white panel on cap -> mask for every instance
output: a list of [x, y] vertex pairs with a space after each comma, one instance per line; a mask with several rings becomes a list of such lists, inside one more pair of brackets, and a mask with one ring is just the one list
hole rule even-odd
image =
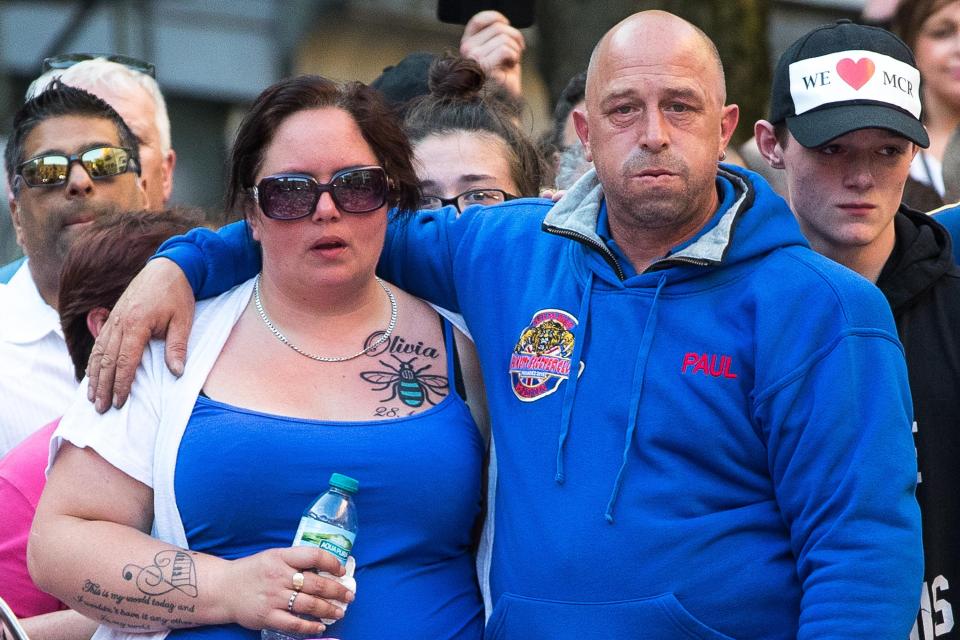
[[920, 75], [918, 69], [891, 57], [874, 52], [861, 50], [851, 50], [793, 62], [789, 67], [790, 89], [797, 115], [826, 104], [858, 100], [870, 100], [892, 104], [909, 112], [919, 119], [921, 111], [919, 91]]

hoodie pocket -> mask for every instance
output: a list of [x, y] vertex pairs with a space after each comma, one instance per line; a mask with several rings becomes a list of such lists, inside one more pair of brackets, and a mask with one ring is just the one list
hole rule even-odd
[[731, 640], [731, 638], [701, 623], [686, 610], [671, 592], [648, 598], [610, 602], [589, 603], [543, 600], [524, 597], [507, 593], [502, 595], [495, 606], [487, 625], [485, 636], [486, 640], [554, 640], [561, 638], [595, 639], [640, 638], [651, 640], [683, 639], [696, 640]]

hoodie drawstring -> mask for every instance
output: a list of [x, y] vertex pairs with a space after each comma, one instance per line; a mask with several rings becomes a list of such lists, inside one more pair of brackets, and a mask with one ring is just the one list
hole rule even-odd
[[609, 524], [614, 522], [613, 511], [618, 498], [629, 457], [629, 453], [635, 435], [646, 366], [651, 348], [657, 317], [657, 305], [661, 291], [667, 281], [665, 272], [659, 279], [649, 313], [644, 327], [635, 365], [630, 403], [630, 409], [623, 453], [623, 457], [605, 513], [605, 518]]
[[571, 420], [573, 404], [580, 371], [580, 360], [585, 338], [585, 329], [589, 312], [589, 304], [592, 291], [593, 273], [589, 271], [577, 318], [577, 323], [573, 353], [571, 354], [570, 367], [561, 408], [561, 425], [558, 443], [557, 458], [557, 464], [555, 480], [558, 484], [562, 484], [565, 478], [564, 471], [564, 458], [565, 446]]

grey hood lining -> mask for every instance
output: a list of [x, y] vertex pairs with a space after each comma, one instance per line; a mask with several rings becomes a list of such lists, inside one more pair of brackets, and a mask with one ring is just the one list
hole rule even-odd
[[[591, 239], [602, 245], [605, 244], [596, 232], [600, 206], [604, 195], [595, 170], [591, 168], [571, 187], [563, 198], [549, 211], [544, 220], [545, 226], [572, 231]], [[694, 243], [680, 251], [669, 256], [665, 260], [678, 257], [711, 262], [721, 262], [730, 243], [731, 235], [737, 215], [748, 197], [750, 186], [742, 177], [720, 168], [717, 175], [731, 181], [737, 194], [735, 201], [723, 214], [717, 224]]]

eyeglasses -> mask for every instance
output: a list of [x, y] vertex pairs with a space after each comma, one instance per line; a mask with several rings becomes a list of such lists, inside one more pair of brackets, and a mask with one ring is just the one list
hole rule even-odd
[[63, 184], [67, 181], [71, 167], [74, 162], [80, 163], [92, 180], [99, 180], [117, 176], [130, 171], [140, 174], [140, 168], [137, 160], [129, 149], [113, 146], [96, 146], [72, 155], [52, 154], [37, 156], [18, 165], [16, 172], [29, 187], [54, 186]]
[[450, 198], [426, 195], [420, 199], [419, 209], [434, 210], [449, 205], [454, 205], [459, 212], [472, 205], [494, 205], [518, 198], [500, 189], [483, 189], [479, 188], [469, 190]]
[[346, 169], [335, 173], [329, 183], [320, 183], [310, 176], [302, 174], [279, 174], [263, 178], [257, 185], [249, 188], [250, 193], [267, 217], [279, 220], [294, 220], [311, 215], [324, 192], [329, 192], [336, 207], [345, 213], [364, 213], [378, 209], [386, 203], [389, 190], [389, 183], [385, 170], [377, 165]]
[[42, 65], [42, 73], [55, 69], [67, 69], [78, 63], [101, 58], [119, 64], [132, 70], [146, 74], [152, 78], [156, 78], [156, 69], [154, 64], [133, 57], [117, 54], [102, 54], [70, 53], [44, 58]]

